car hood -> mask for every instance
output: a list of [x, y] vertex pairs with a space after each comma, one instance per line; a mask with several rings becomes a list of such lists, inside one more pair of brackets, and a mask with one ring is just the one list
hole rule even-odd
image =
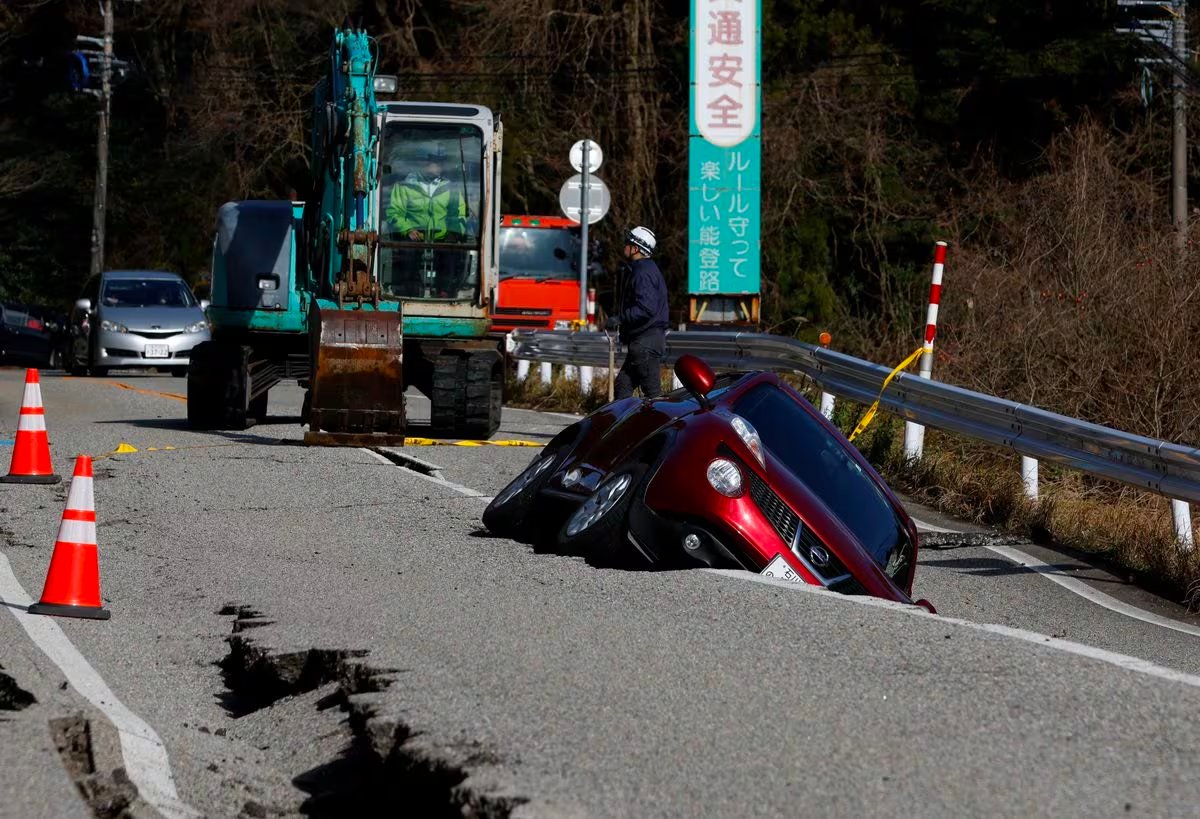
[[198, 306], [184, 307], [146, 306], [148, 307], [102, 307], [100, 313], [102, 319], [122, 324], [132, 330], [182, 330], [185, 326], [204, 320], [203, 312]]

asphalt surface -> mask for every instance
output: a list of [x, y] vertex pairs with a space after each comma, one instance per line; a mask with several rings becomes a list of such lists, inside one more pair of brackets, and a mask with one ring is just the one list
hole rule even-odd
[[[363, 449], [311, 449], [298, 445], [300, 391], [282, 386], [272, 393], [271, 420], [244, 433], [202, 434], [186, 430], [180, 378], [119, 373], [108, 379], [72, 379], [45, 372], [42, 382], [55, 465], [68, 477], [75, 452], [94, 454], [103, 595], [111, 622], [55, 620], [114, 694], [161, 737], [181, 804], [207, 816], [292, 816], [403, 808], [433, 814], [466, 803], [481, 813], [546, 816], [821, 814], [1192, 815], [1200, 801], [1198, 637], [1115, 613], [1001, 557], [987, 545], [1013, 546], [1119, 600], [1194, 625], [1180, 609], [1070, 559], [985, 534], [930, 534], [915, 590], [935, 603], [941, 616], [703, 571], [650, 573], [604, 570], [487, 535], [478, 520], [484, 505], [534, 454], [523, 447], [407, 447], [394, 458], [417, 459], [412, 470]], [[19, 710], [0, 709], [0, 816], [87, 816], [50, 726], [78, 716], [91, 727], [91, 792], [110, 793], [125, 761], [109, 719], [81, 696], [10, 615], [0, 616], [0, 691], [19, 689], [37, 700]], [[0, 486], [0, 552], [29, 596], [39, 596], [65, 497], [60, 487]], [[542, 443], [569, 420], [558, 416], [506, 409], [500, 437]], [[0, 370], [0, 439], [11, 439], [21, 395], [21, 370]], [[966, 529], [915, 508], [917, 519], [948, 529]], [[409, 413], [419, 419], [428, 405], [414, 396]], [[138, 451], [111, 455], [123, 442]]]

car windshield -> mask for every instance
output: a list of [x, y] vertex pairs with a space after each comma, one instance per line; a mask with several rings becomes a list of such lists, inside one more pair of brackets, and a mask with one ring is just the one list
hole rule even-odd
[[503, 227], [500, 232], [499, 259], [501, 278], [514, 277], [525, 277], [543, 280], [558, 279], [574, 279], [578, 277], [578, 262], [580, 251], [580, 238], [578, 229], [519, 227]]
[[896, 513], [886, 497], [873, 480], [827, 430], [787, 394], [771, 384], [760, 384], [738, 399], [733, 406], [733, 411], [748, 421], [757, 430], [764, 445], [780, 462], [826, 504], [829, 508], [857, 537], [880, 566], [886, 564], [889, 553], [903, 535]]
[[106, 306], [123, 307], [142, 307], [155, 306], [178, 307], [191, 307], [197, 304], [191, 292], [182, 281], [163, 279], [110, 279], [105, 281], [101, 297], [102, 304]]

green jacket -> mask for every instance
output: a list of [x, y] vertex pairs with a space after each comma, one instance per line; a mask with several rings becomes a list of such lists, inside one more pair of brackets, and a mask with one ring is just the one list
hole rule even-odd
[[386, 220], [400, 233], [406, 235], [413, 229], [422, 231], [426, 241], [440, 241], [445, 239], [448, 233], [466, 234], [467, 207], [461, 192], [453, 187], [450, 182], [440, 177], [433, 181], [434, 187], [432, 195], [428, 192], [427, 185], [417, 176], [411, 174], [400, 183], [394, 185], [391, 190], [389, 205], [386, 209]]

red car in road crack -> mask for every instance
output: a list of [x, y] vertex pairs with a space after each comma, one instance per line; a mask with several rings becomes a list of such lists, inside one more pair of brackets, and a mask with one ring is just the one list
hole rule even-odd
[[864, 594], [910, 604], [919, 537], [912, 519], [872, 466], [805, 398], [771, 372], [716, 374], [701, 359], [685, 354], [674, 368], [684, 388], [652, 400], [632, 398], [611, 403], [563, 430], [489, 503], [482, 520], [492, 533], [581, 555], [597, 565], [663, 568], [709, 567], [741, 569], [850, 594]]

